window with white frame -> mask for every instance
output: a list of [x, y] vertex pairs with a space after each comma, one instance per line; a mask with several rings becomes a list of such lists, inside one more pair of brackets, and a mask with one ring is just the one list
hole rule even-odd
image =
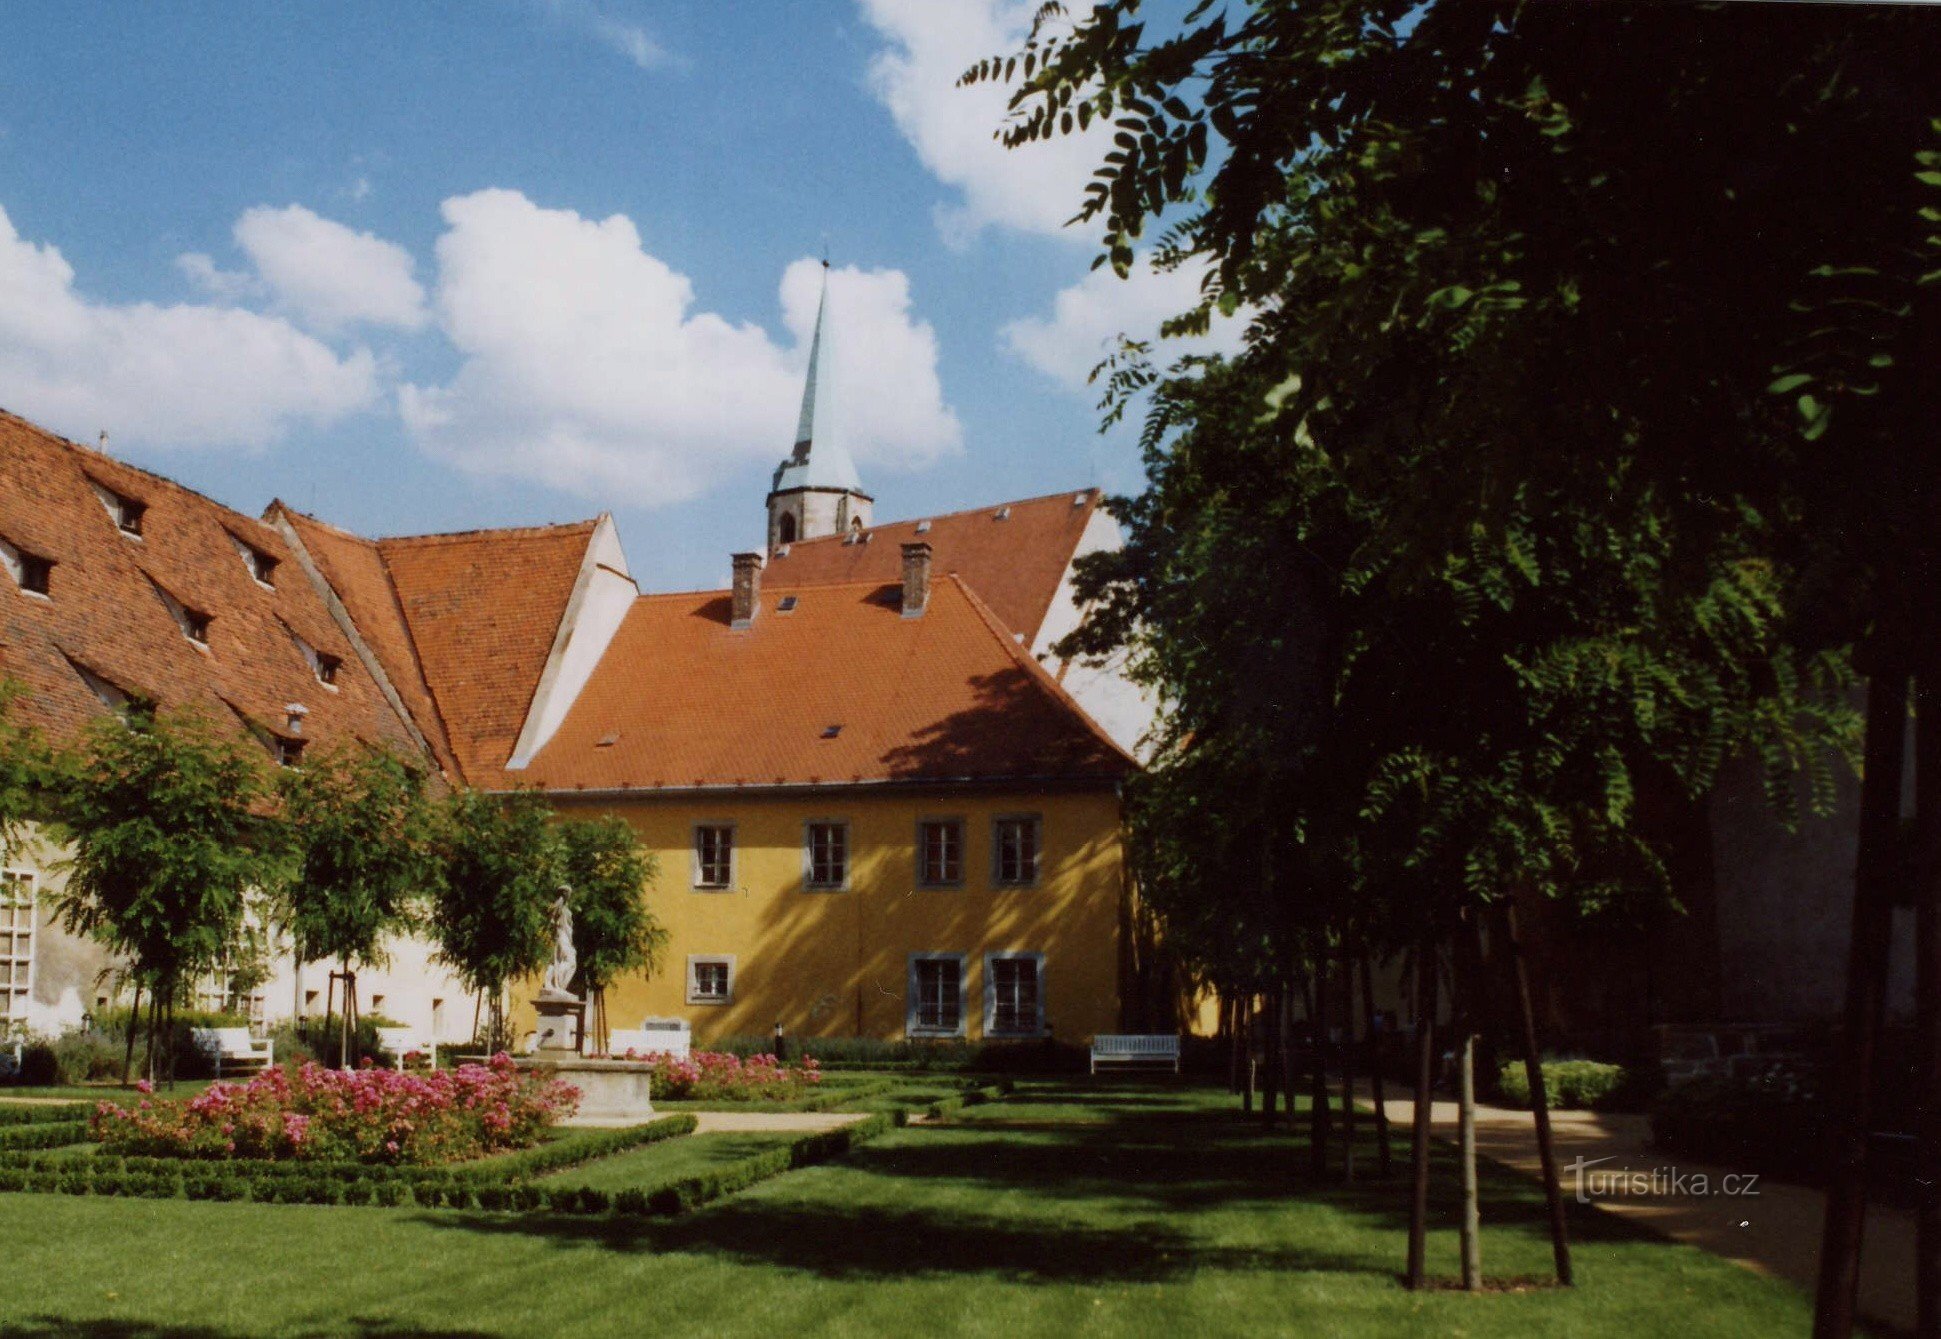
[[687, 1003], [692, 1004], [725, 1004], [731, 1002], [733, 996], [735, 957], [731, 955], [691, 955], [687, 960]]
[[922, 820], [918, 825], [918, 879], [921, 886], [933, 888], [958, 886], [963, 882], [964, 836], [964, 821], [957, 819]]
[[733, 884], [734, 825], [730, 823], [701, 823], [694, 826], [692, 887], [704, 890], [729, 890]]
[[814, 821], [805, 825], [805, 884], [812, 889], [838, 890], [847, 887], [849, 868], [848, 823], [836, 821]]
[[37, 881], [33, 874], [22, 871], [0, 871], [0, 1033], [25, 1024], [31, 999], [37, 926]]
[[961, 1036], [964, 1032], [966, 954], [935, 953], [909, 955], [906, 1012], [906, 1032], [913, 1036]]
[[998, 952], [985, 955], [984, 1030], [989, 1035], [1041, 1035], [1044, 1031], [1043, 953], [1033, 952]]
[[197, 979], [195, 987], [195, 1007], [202, 1011], [240, 1016], [247, 1019], [252, 1028], [261, 1030], [266, 1020], [266, 996], [260, 982], [248, 984], [243, 976], [226, 967]]
[[1005, 886], [1028, 886], [1036, 883], [1039, 875], [1042, 831], [1042, 818], [1036, 814], [999, 816], [994, 822], [992, 878], [994, 883]]

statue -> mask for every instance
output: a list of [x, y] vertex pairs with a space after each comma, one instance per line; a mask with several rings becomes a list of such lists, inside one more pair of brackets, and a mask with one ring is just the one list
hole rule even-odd
[[553, 960], [546, 973], [539, 996], [540, 1000], [580, 1002], [580, 997], [573, 993], [572, 986], [577, 967], [577, 955], [573, 940], [573, 921], [569, 903], [570, 889], [562, 884], [558, 890], [553, 910], [554, 948]]

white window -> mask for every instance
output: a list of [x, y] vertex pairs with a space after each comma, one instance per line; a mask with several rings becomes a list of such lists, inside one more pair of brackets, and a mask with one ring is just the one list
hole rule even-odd
[[694, 826], [692, 885], [696, 889], [727, 890], [733, 887], [734, 824], [728, 823], [701, 823]]
[[274, 589], [274, 574], [280, 561], [268, 553], [232, 533], [230, 537], [252, 578], [266, 588]]
[[195, 1007], [200, 1010], [245, 1017], [253, 1028], [260, 1030], [265, 1023], [266, 997], [260, 984], [246, 988], [242, 977], [225, 967], [198, 979], [195, 988]]
[[960, 819], [935, 819], [918, 822], [918, 881], [921, 886], [931, 888], [960, 886], [963, 881], [963, 862], [965, 839], [965, 825]]
[[998, 952], [985, 954], [984, 1029], [988, 1035], [1037, 1036], [1045, 1032], [1043, 966], [1044, 954], [1035, 952]]
[[838, 890], [847, 888], [849, 869], [848, 823], [836, 821], [812, 821], [805, 825], [805, 885], [811, 889]]
[[0, 1035], [25, 1025], [29, 1008], [34, 971], [34, 952], [37, 933], [37, 886], [34, 874], [21, 871], [0, 872]]
[[967, 955], [959, 953], [910, 954], [908, 969], [906, 1013], [906, 1032], [912, 1036], [964, 1036], [965, 995]]
[[733, 997], [735, 957], [731, 955], [693, 956], [687, 958], [687, 1003], [697, 1005], [728, 1004]]
[[1008, 815], [994, 820], [992, 881], [1001, 886], [1027, 886], [1036, 884], [1039, 874], [1042, 828], [1042, 821], [1039, 815]]
[[117, 527], [124, 534], [134, 539], [142, 536], [144, 519], [147, 508], [145, 503], [91, 480], [94, 490]]
[[151, 579], [151, 584], [185, 637], [194, 644], [205, 649], [208, 645], [212, 616], [185, 604]]

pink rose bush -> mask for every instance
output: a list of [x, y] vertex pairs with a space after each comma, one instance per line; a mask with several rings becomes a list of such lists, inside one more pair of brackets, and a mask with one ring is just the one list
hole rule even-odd
[[743, 1059], [727, 1053], [696, 1052], [683, 1059], [663, 1052], [641, 1055], [629, 1050], [623, 1058], [649, 1060], [652, 1064], [651, 1091], [654, 1097], [670, 1100], [759, 1100], [788, 1101], [803, 1096], [822, 1081], [815, 1058], [806, 1056], [797, 1067], [785, 1066], [772, 1054], [756, 1054]]
[[573, 1086], [518, 1070], [503, 1052], [485, 1064], [421, 1073], [368, 1068], [348, 1072], [307, 1064], [294, 1072], [271, 1067], [245, 1083], [216, 1083], [192, 1100], [168, 1101], [144, 1097], [133, 1109], [102, 1102], [90, 1120], [91, 1135], [110, 1153], [128, 1155], [334, 1161], [428, 1165], [458, 1161], [535, 1144], [548, 1128], [577, 1109], [580, 1093]]

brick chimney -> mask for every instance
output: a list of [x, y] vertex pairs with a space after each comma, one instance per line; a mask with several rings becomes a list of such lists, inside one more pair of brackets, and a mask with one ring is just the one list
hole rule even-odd
[[926, 541], [905, 542], [902, 547], [902, 616], [906, 618], [920, 617], [926, 609], [930, 595], [932, 548]]
[[753, 551], [733, 554], [733, 571], [731, 627], [743, 631], [751, 626], [759, 604], [760, 576], [763, 564], [762, 555]]

